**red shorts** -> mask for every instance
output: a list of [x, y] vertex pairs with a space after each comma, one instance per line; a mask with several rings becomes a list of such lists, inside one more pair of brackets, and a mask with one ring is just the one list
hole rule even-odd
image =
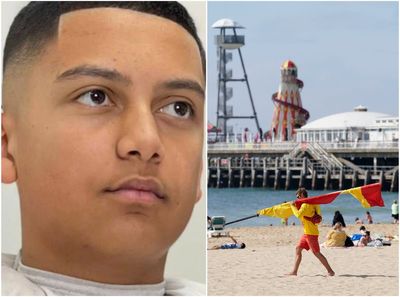
[[303, 234], [297, 246], [298, 247], [308, 250], [311, 248], [312, 251], [315, 252], [320, 252], [320, 247], [318, 241], [318, 235], [309, 235]]

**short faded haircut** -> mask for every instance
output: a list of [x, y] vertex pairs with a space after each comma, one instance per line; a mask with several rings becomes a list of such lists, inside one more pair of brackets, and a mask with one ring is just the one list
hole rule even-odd
[[178, 24], [186, 30], [195, 40], [198, 46], [200, 52], [204, 77], [206, 68], [205, 53], [202, 44], [198, 36], [196, 28], [193, 20], [183, 5], [174, 1], [88, 1], [39, 1], [35, 2], [31, 2], [20, 11], [13, 21], [6, 39], [3, 58], [3, 74], [10, 64], [19, 64], [28, 61], [41, 53], [48, 42], [55, 38], [57, 34], [60, 16], [69, 12], [85, 9], [106, 7], [126, 9], [151, 14], [168, 19]]

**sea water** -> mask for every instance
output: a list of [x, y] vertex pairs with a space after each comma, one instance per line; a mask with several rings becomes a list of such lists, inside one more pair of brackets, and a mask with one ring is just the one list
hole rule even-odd
[[[208, 216], [225, 216], [227, 222], [256, 214], [257, 210], [273, 206], [281, 203], [295, 200], [295, 191], [282, 191], [269, 189], [255, 188], [226, 188], [220, 189], [208, 188]], [[323, 218], [323, 224], [331, 224], [335, 211], [338, 210], [342, 213], [346, 224], [354, 224], [356, 217], [362, 219], [366, 225], [367, 221], [365, 217], [366, 211], [370, 212], [373, 218], [374, 223], [388, 223], [392, 222], [391, 211], [391, 206], [394, 200], [398, 200], [398, 193], [382, 192], [382, 195], [385, 205], [384, 207], [374, 207], [367, 209], [363, 208], [359, 202], [352, 195], [346, 194], [339, 195], [331, 204], [321, 205], [321, 209]], [[277, 225], [281, 225], [281, 219], [271, 217], [262, 216], [229, 225], [233, 227]], [[331, 191], [308, 191], [309, 197], [330, 193]], [[289, 225], [293, 222], [298, 226], [299, 220], [293, 216], [289, 218]]]

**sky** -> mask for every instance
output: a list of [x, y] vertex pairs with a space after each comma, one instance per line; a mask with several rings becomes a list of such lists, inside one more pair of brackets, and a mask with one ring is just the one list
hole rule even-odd
[[[280, 80], [280, 65], [289, 58], [297, 65], [299, 79], [303, 80], [304, 87], [301, 93], [303, 107], [310, 112], [309, 122], [332, 114], [351, 111], [358, 105], [366, 106], [369, 111], [384, 113], [398, 117], [399, 77], [398, 2], [225, 2], [209, 1], [208, 6], [208, 121], [215, 124], [216, 120], [218, 74], [217, 69], [217, 48], [213, 40], [220, 31], [211, 27], [214, 22], [222, 18], [230, 18], [246, 28], [237, 30], [238, 34], [245, 35], [245, 45], [241, 49], [257, 113], [261, 128], [265, 131], [270, 129], [273, 111], [272, 94], [278, 91]], [[233, 98], [227, 103], [233, 105], [234, 115], [252, 115], [250, 101], [245, 83], [231, 82], [229, 86], [233, 86]], [[233, 119], [227, 122], [238, 132], [247, 127], [254, 131], [256, 126], [254, 120]], [[233, 69], [233, 78], [244, 78], [237, 49], [233, 53], [233, 61], [229, 63], [227, 68]]]

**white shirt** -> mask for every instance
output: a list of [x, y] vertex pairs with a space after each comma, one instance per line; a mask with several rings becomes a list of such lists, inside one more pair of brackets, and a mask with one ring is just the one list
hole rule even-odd
[[199, 283], [194, 282], [182, 279], [175, 279], [169, 278], [158, 284], [146, 285], [116, 285], [94, 282], [29, 267], [21, 263], [20, 256], [2, 254], [2, 295], [8, 296], [13, 295], [59, 296], [69, 295], [92, 296], [100, 295], [107, 296], [160, 296], [164, 295], [177, 296], [192, 296], [205, 295], [205, 286]]

